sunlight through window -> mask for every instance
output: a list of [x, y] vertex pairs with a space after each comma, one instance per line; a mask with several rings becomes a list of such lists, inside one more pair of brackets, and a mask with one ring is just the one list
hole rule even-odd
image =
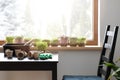
[[85, 37], [89, 40], [92, 40], [93, 38], [93, 0], [0, 0], [0, 12], [1, 10], [0, 17], [1, 17], [0, 22], [1, 20], [0, 26], [4, 31], [0, 32], [3, 36], [2, 39], [5, 36], [10, 35], [17, 36], [21, 35], [27, 37], [39, 38], [44, 39], [48, 39], [57, 38], [64, 35], [64, 36], [73, 37]]

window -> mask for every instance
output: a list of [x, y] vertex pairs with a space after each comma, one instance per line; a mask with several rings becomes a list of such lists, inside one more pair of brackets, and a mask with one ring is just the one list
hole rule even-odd
[[36, 38], [45, 39], [50, 39], [57, 38], [61, 36], [76, 37], [86, 37], [87, 39], [87, 44], [92, 45], [96, 45], [98, 41], [97, 30], [97, 14], [98, 4], [97, 0], [0, 0], [0, 36], [1, 34], [0, 40], [4, 40], [6, 36], [10, 35], [13, 36], [20, 36]]

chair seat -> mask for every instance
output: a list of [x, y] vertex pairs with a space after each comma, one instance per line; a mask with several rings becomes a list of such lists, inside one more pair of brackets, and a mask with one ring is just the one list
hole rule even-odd
[[96, 76], [84, 76], [80, 75], [80, 76], [78, 75], [74, 76], [76, 75], [64, 75], [63, 78], [63, 80], [105, 80], [103, 78]]

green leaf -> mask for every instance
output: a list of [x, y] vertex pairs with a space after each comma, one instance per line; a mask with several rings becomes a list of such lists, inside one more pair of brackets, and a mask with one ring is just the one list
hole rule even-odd
[[115, 71], [119, 68], [116, 64], [112, 63], [104, 62], [105, 65], [110, 67]]
[[109, 79], [113, 76], [118, 80], [120, 80], [120, 67], [113, 63], [104, 62], [105, 65], [111, 67], [113, 69], [113, 73], [109, 76], [108, 80], [111, 80]]
[[115, 76], [116, 79], [120, 80], [120, 68], [119, 68], [111, 74], [111, 76]]

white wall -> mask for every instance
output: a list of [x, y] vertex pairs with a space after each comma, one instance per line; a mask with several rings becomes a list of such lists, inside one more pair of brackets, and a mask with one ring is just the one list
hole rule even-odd
[[[58, 80], [61, 80], [63, 75], [68, 74], [82, 74], [80, 75], [89, 74], [87, 75], [94, 74], [92, 75], [96, 74], [97, 70], [98, 61], [99, 59], [100, 51], [60, 51], [59, 54], [58, 72]], [[120, 27], [120, 17], [119, 19], [120, 13], [120, 8], [119, 10], [120, 4], [119, 6], [120, 0], [100, 0], [100, 12], [99, 16], [100, 14], [99, 22], [100, 26], [99, 24], [100, 36], [100, 40], [102, 43], [105, 29], [105, 26], [109, 24], [112, 26], [114, 26], [119, 25]], [[35, 71], [21, 72], [2, 72], [4, 71], [0, 72], [0, 79], [3, 80], [34, 80], [32, 79], [37, 80], [51, 80], [51, 72], [37, 71], [33, 72]], [[115, 58], [119, 57], [120, 55], [119, 50], [120, 44], [119, 46], [120, 42], [120, 30], [119, 32], [115, 54]]]
[[[120, 1], [120, 0], [100, 0], [100, 7], [101, 5], [100, 10], [100, 39], [102, 42], [105, 29], [105, 26], [109, 24], [110, 25], [112, 26], [110, 27], [119, 26], [120, 26], [120, 16], [119, 18], [120, 14], [120, 8], [119, 10], [120, 4], [119, 5]], [[116, 46], [115, 57], [116, 58], [120, 56], [120, 44], [119, 46], [120, 42], [120, 29], [119, 29], [117, 42]]]

